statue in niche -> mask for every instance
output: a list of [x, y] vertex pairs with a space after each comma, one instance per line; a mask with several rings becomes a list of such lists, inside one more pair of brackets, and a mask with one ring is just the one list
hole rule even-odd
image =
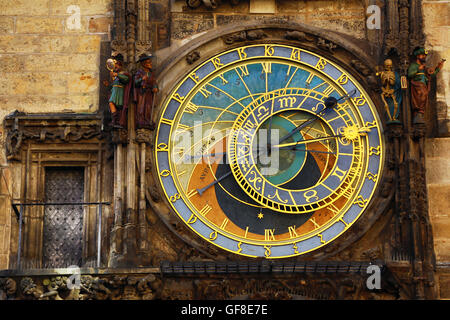
[[381, 98], [384, 104], [386, 112], [388, 119], [387, 123], [400, 123], [399, 119], [400, 113], [400, 109], [402, 101], [402, 97], [401, 78], [398, 72], [393, 70], [393, 63], [391, 59], [386, 59], [383, 66], [383, 70], [376, 73], [376, 75], [380, 78], [381, 82]]
[[411, 87], [411, 101], [414, 119], [413, 121], [415, 124], [424, 123], [424, 115], [428, 102], [428, 98], [430, 90], [431, 78], [436, 76], [443, 66], [446, 59], [442, 59], [438, 65], [434, 68], [426, 68], [426, 61], [428, 53], [424, 48], [416, 48], [414, 51], [415, 62], [411, 63], [408, 69], [408, 78], [410, 79]]
[[106, 80], [102, 83], [108, 87], [111, 92], [109, 99], [109, 107], [112, 118], [111, 126], [114, 128], [123, 128], [127, 126], [127, 112], [129, 101], [132, 81], [131, 80], [132, 76], [123, 69], [124, 60], [122, 55], [118, 54], [108, 59], [106, 63], [107, 67], [110, 72], [111, 83]]
[[152, 55], [142, 55], [139, 59], [140, 67], [134, 76], [134, 100], [136, 104], [136, 114], [135, 119], [137, 128], [142, 128], [153, 129], [154, 127], [152, 116], [156, 96], [158, 89], [152, 68]]

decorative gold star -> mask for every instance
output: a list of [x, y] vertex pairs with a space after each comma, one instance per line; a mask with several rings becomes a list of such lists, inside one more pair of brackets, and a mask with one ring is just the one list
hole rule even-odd
[[260, 212], [257, 217], [260, 219], [261, 219], [265, 216]]

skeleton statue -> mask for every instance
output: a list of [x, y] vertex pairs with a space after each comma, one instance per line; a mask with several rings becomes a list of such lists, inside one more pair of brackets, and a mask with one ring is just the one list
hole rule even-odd
[[383, 70], [375, 74], [380, 78], [382, 87], [381, 98], [384, 104], [385, 108], [388, 118], [388, 123], [399, 123], [400, 106], [402, 101], [401, 83], [399, 74], [393, 70], [393, 63], [391, 59], [386, 59], [384, 62]]

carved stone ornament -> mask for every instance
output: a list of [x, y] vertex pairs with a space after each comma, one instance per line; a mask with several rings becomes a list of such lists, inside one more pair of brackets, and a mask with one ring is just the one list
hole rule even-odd
[[[226, 2], [222, 0], [186, 0], [186, 5], [187, 3], [188, 7], [194, 9], [199, 7], [203, 4], [206, 8], [213, 9], [217, 8], [222, 2]], [[229, 2], [233, 5], [235, 5], [239, 4], [241, 0], [230, 0]]]
[[5, 126], [7, 133], [5, 143], [7, 159], [11, 160], [17, 155], [24, 142], [31, 140], [35, 142], [44, 143], [54, 143], [58, 142], [69, 143], [75, 143], [95, 139], [100, 140], [104, 138], [104, 133], [101, 129], [101, 119], [95, 116], [87, 117], [77, 115], [69, 116], [43, 115], [38, 117], [25, 115], [15, 112], [5, 118]]
[[188, 64], [192, 64], [199, 59], [200, 59], [200, 52], [196, 50], [194, 51], [193, 51], [187, 55], [186, 56], [186, 61]]
[[223, 37], [222, 38], [225, 44], [230, 45], [234, 43], [240, 42], [247, 41], [259, 40], [264, 38], [267, 37], [263, 30], [257, 29], [253, 30], [242, 31], [230, 34]]

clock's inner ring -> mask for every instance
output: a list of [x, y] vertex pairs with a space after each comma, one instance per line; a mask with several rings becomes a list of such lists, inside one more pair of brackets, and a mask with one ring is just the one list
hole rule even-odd
[[[325, 200], [318, 197], [312, 188], [321, 183], [331, 172], [336, 163], [338, 151], [336, 134], [328, 124], [322, 120], [320, 111], [325, 108], [321, 99], [317, 98], [307, 100], [301, 88], [296, 94], [295, 89], [288, 92], [282, 91], [273, 91], [258, 99], [244, 109], [234, 123], [228, 141], [227, 153], [232, 172], [236, 180], [242, 188], [252, 199], [261, 204], [268, 205], [274, 210], [287, 213], [305, 213], [317, 209], [315, 204]], [[310, 205], [299, 206], [294, 197], [303, 197]], [[315, 99], [314, 106], [309, 105]], [[304, 100], [308, 102], [308, 106], [304, 105]]]

